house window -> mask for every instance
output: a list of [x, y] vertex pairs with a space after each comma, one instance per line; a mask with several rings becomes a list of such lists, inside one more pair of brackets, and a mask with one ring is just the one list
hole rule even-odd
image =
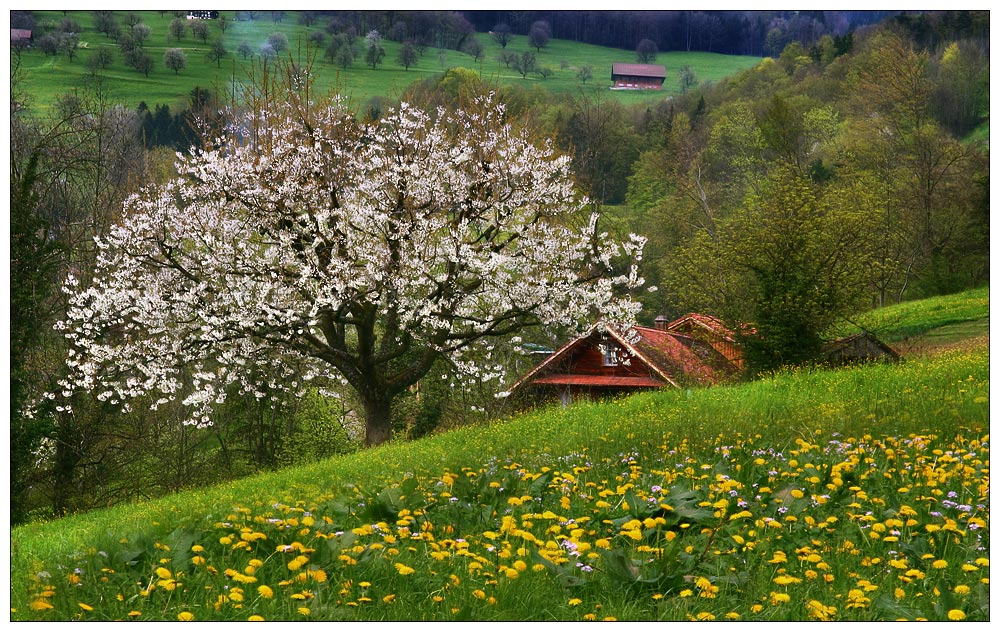
[[603, 345], [603, 366], [617, 366], [619, 363], [619, 348], [617, 344], [613, 342], [605, 342]]

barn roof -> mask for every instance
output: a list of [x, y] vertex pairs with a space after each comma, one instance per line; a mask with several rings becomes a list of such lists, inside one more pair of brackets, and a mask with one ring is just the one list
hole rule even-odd
[[612, 75], [636, 76], [641, 77], [662, 78], [666, 78], [666, 71], [664, 66], [660, 65], [644, 64], [622, 63], [613, 63], [612, 68]]
[[32, 35], [32, 31], [25, 29], [18, 29], [10, 28], [10, 34], [11, 40], [31, 39]]
[[717, 318], [713, 316], [697, 313], [689, 313], [672, 321], [666, 325], [665, 329], [669, 331], [674, 330], [684, 325], [691, 325], [715, 334], [728, 341], [735, 341], [733, 332]]
[[869, 332], [862, 332], [833, 341], [824, 346], [823, 354], [826, 359], [857, 360], [884, 358], [894, 361], [899, 359], [898, 353], [879, 339], [873, 334]]

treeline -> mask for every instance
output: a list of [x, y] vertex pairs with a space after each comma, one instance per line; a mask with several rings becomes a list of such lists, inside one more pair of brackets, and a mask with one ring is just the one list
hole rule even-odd
[[[625, 106], [606, 96], [553, 96], [540, 87], [484, 85], [477, 73], [460, 67], [412, 85], [401, 98], [415, 105], [459, 107], [480, 91], [498, 91], [512, 117], [519, 117], [570, 154], [578, 187], [605, 211], [600, 230], [647, 235], [643, 321], [704, 309], [759, 335], [745, 339], [752, 371], [811, 360], [832, 323], [862, 308], [965, 289], [989, 281], [989, 147], [965, 137], [988, 118], [989, 40], [974, 34], [984, 16], [975, 13], [957, 21], [962, 38], [944, 38], [945, 13], [922, 18], [895, 16], [880, 25], [836, 35], [826, 32], [810, 44], [794, 40], [754, 68], [714, 85], [695, 85], [682, 96], [647, 106]], [[11, 517], [16, 522], [129, 501], [327, 456], [358, 446], [356, 404], [318, 389], [304, 400], [273, 399], [264, 375], [253, 392], [232, 392], [212, 428], [185, 427], [180, 405], [123, 413], [96, 395], [75, 397], [72, 413], [43, 405], [30, 417], [23, 405], [56, 388], [65, 369], [67, 343], [52, 326], [64, 317], [67, 302], [59, 287], [70, 274], [86, 287], [96, 254], [93, 240], [117, 224], [123, 199], [149, 182], [171, 177], [173, 154], [157, 147], [185, 150], [191, 146], [192, 121], [218, 110], [207, 90], [194, 90], [182, 112], [157, 104], [133, 111], [111, 103], [98, 80], [93, 91], [62, 98], [47, 121], [27, 116], [14, 57], [11, 94]], [[396, 435], [411, 437], [498, 413], [506, 404], [487, 390], [455, 386], [448, 365], [440, 366], [394, 410]], [[515, 376], [528, 369], [532, 359], [498, 345], [497, 357]], [[553, 347], [565, 340], [566, 332], [544, 331], [525, 341]], [[376, 118], [394, 103], [374, 98], [357, 115]], [[385, 24], [361, 21], [336, 28], [385, 28]], [[458, 30], [441, 24], [434, 38], [454, 37]], [[364, 20], [387, 19], [388, 12], [374, 12]]]
[[660, 51], [700, 51], [739, 55], [776, 56], [791, 42], [796, 41], [807, 48], [819, 42], [824, 35], [835, 38], [889, 19], [908, 29], [915, 42], [922, 48], [935, 48], [942, 42], [964, 39], [988, 40], [989, 25], [988, 12], [956, 11], [929, 12], [808, 10], [802, 11], [590, 11], [565, 10], [384, 11], [302, 11], [299, 20], [308, 25], [327, 22], [332, 32], [348, 28], [359, 37], [375, 29], [391, 40], [402, 41], [413, 39], [418, 45], [459, 50], [478, 33], [482, 37], [508, 32], [529, 37], [538, 25], [543, 24], [548, 28], [548, 37], [634, 51], [640, 41], [651, 40]]

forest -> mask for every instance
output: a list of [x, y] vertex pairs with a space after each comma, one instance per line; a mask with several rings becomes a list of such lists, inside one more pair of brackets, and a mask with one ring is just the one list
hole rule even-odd
[[[989, 12], [751, 14], [747, 12], [663, 12], [639, 21], [631, 12], [482, 12], [450, 15], [449, 26], [419, 24], [420, 12], [317, 12], [299, 19], [355, 24], [360, 34], [377, 28], [439, 39], [501, 30], [528, 35], [537, 22], [547, 22], [551, 36], [634, 50], [637, 39], [651, 38], [659, 49], [767, 55], [756, 67], [718, 82], [696, 84], [679, 97], [631, 106], [598, 95], [552, 95], [543, 90], [485, 84], [473, 70], [451, 69], [409, 85], [400, 99], [344, 117], [336, 129], [366, 130], [403, 103], [423, 111], [461, 112], [490, 91], [526, 138], [565, 153], [573, 185], [590, 203], [554, 224], [586, 230], [588, 216], [598, 217], [591, 232], [628, 244], [630, 234], [646, 240], [636, 265], [645, 283], [621, 282], [622, 300], [634, 301], [641, 324], [699, 309], [735, 324], [754, 324], [746, 339], [749, 377], [788, 365], [812, 363], [831, 329], [861, 310], [978, 287], [989, 282]], [[157, 405], [155, 394], [143, 394], [128, 408], [84, 389], [62, 395], [76, 344], [67, 327], [87, 306], [74, 299], [74, 287], [88, 287], [107, 263], [103, 247], [140, 206], [136, 198], [148, 185], [165, 186], [182, 172], [175, 150], [196, 140], [199, 151], [210, 152], [227, 96], [200, 89], [189, 95], [186, 112], [172, 112], [163, 104], [130, 109], [112, 101], [100, 87], [65, 95], [44, 118], [30, 114], [14, 54], [11, 69], [11, 520], [18, 523], [137, 500], [361, 449], [366, 404], [339, 379], [318, 380], [299, 394], [282, 387], [286, 375], [259, 373], [251, 389], [232, 385], [207, 426], [184, 423], [191, 414], [180, 398]], [[490, 379], [463, 380], [463, 365], [422, 348], [399, 348], [399, 363], [419, 355], [423, 378], [399, 389], [391, 404], [391, 435], [403, 440], [512, 413], [519, 403], [494, 396], [531, 366], [530, 344], [554, 348], [578, 329], [553, 317], [547, 325], [524, 318], [525, 329], [465, 360], [491, 366]], [[292, 57], [229, 111], [263, 111], [302, 77]], [[124, 338], [121, 322], [107, 321], [99, 336]], [[191, 388], [201, 373], [190, 367], [177, 378]], [[379, 321], [379, 332], [397, 325]], [[612, 271], [624, 279], [628, 267]]]

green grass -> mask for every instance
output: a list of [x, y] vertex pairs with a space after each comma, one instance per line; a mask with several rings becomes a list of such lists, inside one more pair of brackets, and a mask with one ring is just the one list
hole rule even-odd
[[663, 391], [607, 402], [544, 409], [502, 422], [472, 427], [173, 497], [16, 528], [11, 534], [11, 618], [34, 620], [245, 620], [254, 615], [270, 620], [681, 620], [694, 619], [785, 620], [988, 619], [989, 427], [989, 355], [985, 348], [895, 364], [832, 371], [792, 370], [751, 384], [687, 391]]
[[988, 148], [989, 146], [990, 132], [990, 125], [988, 120], [980, 125], [965, 137], [962, 141], [969, 143], [979, 143]]
[[[195, 86], [212, 87], [227, 95], [235, 83], [245, 82], [249, 65], [236, 51], [241, 41], [248, 41], [256, 50], [272, 32], [284, 32], [293, 50], [304, 50], [309, 32], [323, 29], [323, 23], [309, 28], [297, 24], [297, 12], [288, 11], [282, 23], [276, 24], [266, 15], [256, 21], [233, 21], [224, 34], [211, 22], [209, 41], [221, 35], [230, 55], [220, 66], [205, 59], [206, 46], [188, 34], [179, 43], [168, 37], [171, 15], [153, 11], [138, 12], [153, 31], [145, 47], [155, 63], [149, 78], [123, 64], [114, 42], [94, 31], [92, 11], [66, 11], [65, 15], [78, 21], [84, 30], [78, 57], [70, 63], [64, 55], [47, 57], [36, 48], [23, 53], [20, 60], [24, 75], [22, 88], [29, 96], [32, 109], [43, 114], [60, 96], [93, 82], [85, 62], [97, 47], [109, 47], [114, 51], [115, 63], [101, 74], [112, 101], [134, 108], [143, 100], [151, 107], [161, 102], [177, 108], [184, 105], [188, 94]], [[538, 63], [555, 71], [547, 80], [531, 74], [527, 79], [496, 61], [501, 48], [486, 34], [478, 35], [487, 50], [479, 62], [467, 54], [446, 50], [442, 61], [438, 50], [428, 48], [416, 65], [407, 70], [397, 63], [398, 43], [384, 40], [386, 54], [383, 64], [373, 71], [360, 57], [346, 70], [321, 58], [314, 65], [318, 90], [339, 92], [359, 105], [376, 96], [398, 97], [408, 85], [457, 65], [478, 71], [486, 82], [496, 85], [512, 84], [543, 88], [554, 93], [583, 92], [607, 94], [627, 104], [654, 101], [680, 93], [676, 75], [683, 65], [690, 65], [700, 81], [716, 81], [758, 63], [760, 58], [701, 53], [671, 52], [658, 54], [656, 62], [665, 66], [668, 78], [662, 91], [609, 91], [611, 63], [634, 60], [634, 53], [555, 39], [537, 54]], [[162, 65], [166, 48], [182, 47], [187, 57], [187, 67], [176, 74]], [[39, 26], [62, 19], [63, 11], [37, 11]], [[577, 70], [585, 64], [592, 66], [594, 78], [582, 85], [577, 78]], [[507, 48], [519, 53], [529, 49], [525, 36], [517, 36]]]
[[[989, 287], [985, 286], [955, 294], [899, 303], [862, 314], [853, 320], [859, 325], [876, 333], [885, 342], [894, 343], [933, 333], [943, 341], [953, 342], [969, 336], [988, 332], [989, 308]], [[857, 331], [844, 329], [843, 335]]]

